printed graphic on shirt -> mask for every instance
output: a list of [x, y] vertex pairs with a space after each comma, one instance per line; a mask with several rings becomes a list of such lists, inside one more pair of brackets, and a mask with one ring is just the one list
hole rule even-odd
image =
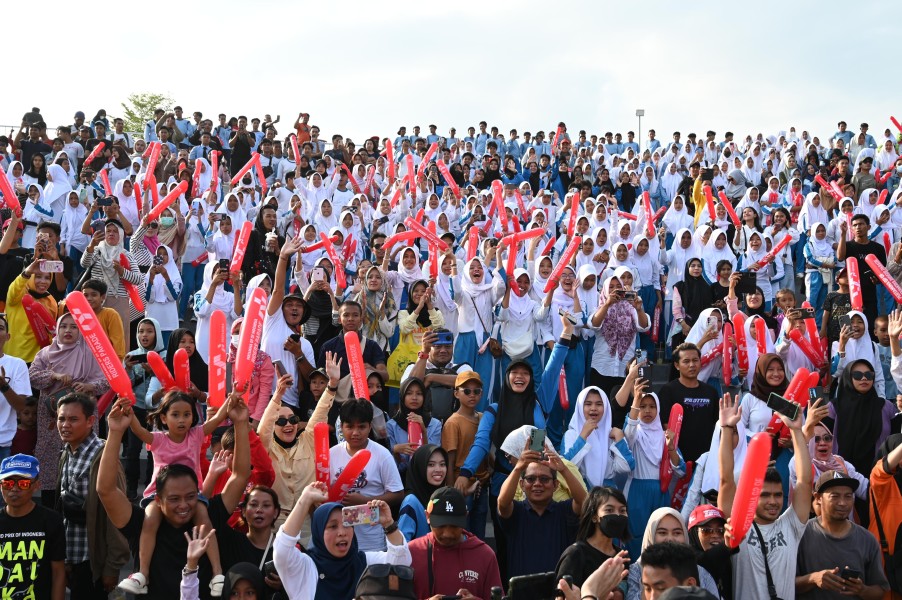
[[[0, 593], [0, 598], [25, 600], [36, 597], [34, 587], [40, 574], [40, 564], [44, 556], [45, 544], [45, 532], [15, 532], [0, 535]], [[43, 577], [50, 577], [49, 572]]]

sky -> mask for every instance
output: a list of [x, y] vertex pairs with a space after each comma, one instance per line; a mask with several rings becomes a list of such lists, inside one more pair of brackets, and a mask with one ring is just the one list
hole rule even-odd
[[[661, 140], [669, 140], [673, 131], [704, 133], [769, 134], [792, 127], [829, 139], [841, 119], [854, 131], [866, 120], [875, 136], [891, 125], [889, 115], [902, 119], [902, 84], [894, 67], [897, 26], [892, 4], [875, 0], [804, 2], [771, 1], [682, 3], [653, 0], [638, 2], [535, 0], [454, 3], [398, 0], [322, 2], [267, 0], [138, 1], [84, 0], [80, 2], [47, 0], [41, 4], [38, 38], [56, 43], [26, 53], [44, 75], [43, 86], [28, 77], [0, 95], [0, 125], [19, 125], [22, 115], [36, 105], [50, 126], [71, 122], [76, 109], [92, 117], [100, 107], [112, 116], [122, 114], [121, 104], [132, 92], [164, 92], [191, 113], [281, 117], [280, 137], [288, 133], [300, 110], [309, 113], [325, 139], [337, 132], [359, 141], [372, 135], [394, 136], [399, 127], [436, 124], [441, 135], [455, 126], [460, 134], [483, 119], [507, 136], [510, 129], [551, 132], [563, 120], [572, 134], [582, 129], [599, 134], [637, 129], [636, 109], [644, 108], [641, 139], [653, 127]], [[3, 7], [4, 22], [24, 24], [4, 28], [4, 47], [10, 52], [36, 44], [32, 4], [19, 1]], [[56, 80], [55, 56], [72, 79], [67, 84]], [[93, 76], [80, 76], [87, 67]]]

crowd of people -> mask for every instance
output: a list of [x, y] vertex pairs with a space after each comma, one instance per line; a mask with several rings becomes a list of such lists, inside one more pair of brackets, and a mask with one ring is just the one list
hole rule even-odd
[[[49, 131], [37, 107], [25, 115], [20, 131], [0, 137], [0, 222], [0, 479], [5, 506], [0, 514], [0, 590], [9, 598], [104, 598], [115, 589], [144, 598], [487, 598], [762, 599], [902, 597], [902, 471], [902, 309], [902, 167], [897, 136], [849, 131], [844, 121], [828, 140], [792, 129], [774, 134], [655, 137], [573, 134], [563, 122], [546, 131], [503, 134], [483, 121], [461, 136], [414, 129], [357, 143], [336, 133], [326, 142], [304, 112], [280, 135], [280, 119], [212, 118], [159, 109], [137, 136], [104, 111]], [[130, 379], [134, 402], [114, 389], [71, 294], [81, 293]], [[764, 434], [772, 450], [756, 504], [733, 506], [752, 440]], [[254, 327], [263, 328], [258, 348], [240, 344]], [[239, 365], [252, 359], [253, 378], [239, 386]], [[747, 532], [738, 525], [747, 510], [755, 517]], [[262, 323], [250, 298], [264, 298]], [[224, 321], [226, 354], [216, 353]], [[217, 399], [221, 372], [230, 393]]]

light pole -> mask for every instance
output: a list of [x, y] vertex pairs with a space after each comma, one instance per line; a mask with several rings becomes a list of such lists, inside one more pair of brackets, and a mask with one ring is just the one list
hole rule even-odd
[[643, 117], [645, 113], [644, 109], [637, 109], [636, 111], [636, 115], [638, 118], [638, 129], [637, 133], [640, 137], [640, 144], [639, 142], [640, 148], [640, 153], [641, 151], [641, 121], [642, 115]]

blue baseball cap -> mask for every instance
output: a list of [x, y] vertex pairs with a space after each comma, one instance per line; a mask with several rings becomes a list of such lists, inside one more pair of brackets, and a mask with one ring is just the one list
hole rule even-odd
[[39, 474], [39, 462], [35, 457], [24, 454], [17, 454], [3, 459], [0, 463], [0, 480], [7, 479], [13, 477], [22, 477], [30, 479], [37, 479]]

